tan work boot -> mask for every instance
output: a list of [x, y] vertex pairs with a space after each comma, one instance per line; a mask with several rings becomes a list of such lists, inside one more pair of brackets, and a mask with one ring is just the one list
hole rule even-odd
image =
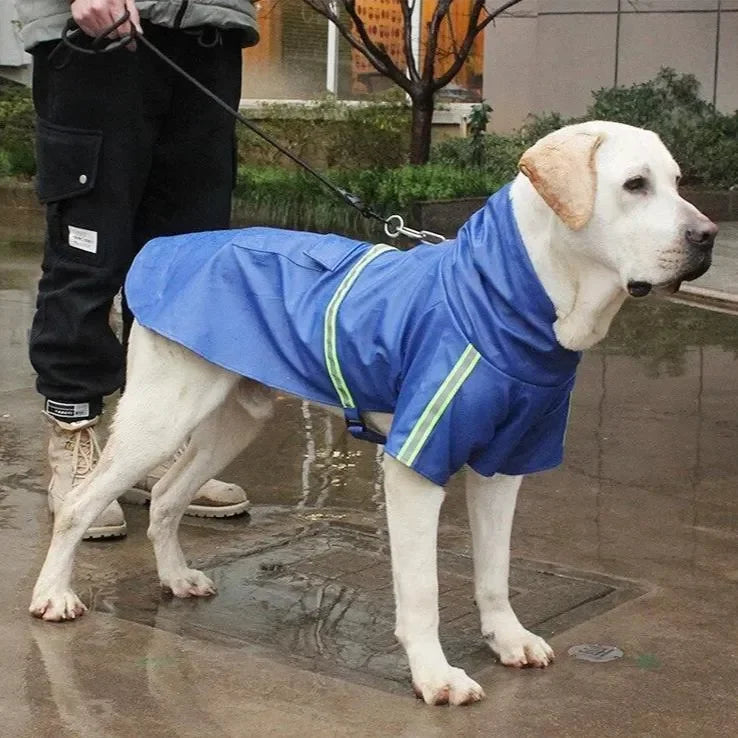
[[[250, 506], [246, 493], [239, 485], [212, 479], [201, 486], [195, 497], [185, 511], [185, 515], [210, 518], [232, 517], [246, 512]], [[151, 491], [156, 483], [161, 479], [172, 464], [183, 453], [184, 447], [177, 451], [172, 460], [168, 463], [159, 465], [134, 487], [122, 496], [123, 501], [134, 504], [148, 504], [151, 499]]]
[[[51, 513], [56, 514], [69, 491], [87, 477], [95, 467], [100, 456], [100, 449], [94, 428], [99, 418], [72, 422], [63, 422], [52, 416], [47, 414], [52, 423], [51, 435], [48, 450], [48, 456], [51, 469], [51, 479], [48, 490], [48, 502]], [[95, 539], [126, 536], [127, 528], [122, 509], [116, 500], [101, 513], [84, 535], [83, 539]]]

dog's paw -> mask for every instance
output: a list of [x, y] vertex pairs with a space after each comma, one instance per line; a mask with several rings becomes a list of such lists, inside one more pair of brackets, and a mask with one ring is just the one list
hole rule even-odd
[[554, 652], [544, 639], [519, 626], [517, 628], [506, 630], [499, 630], [489, 635], [485, 636], [485, 640], [502, 664], [516, 668], [531, 667], [543, 668], [554, 662]]
[[443, 672], [437, 675], [427, 676], [422, 679], [413, 682], [413, 688], [417, 697], [424, 700], [427, 705], [468, 705], [479, 701], [485, 697], [484, 691], [480, 685], [466, 675], [463, 669], [447, 666]]
[[57, 622], [74, 619], [84, 614], [88, 609], [70, 589], [59, 594], [49, 594], [34, 595], [29, 611], [34, 616], [48, 621]]
[[204, 597], [216, 594], [216, 588], [212, 580], [200, 571], [193, 569], [185, 569], [171, 576], [161, 577], [161, 584], [163, 588], [171, 591], [174, 596], [179, 598], [196, 597]]

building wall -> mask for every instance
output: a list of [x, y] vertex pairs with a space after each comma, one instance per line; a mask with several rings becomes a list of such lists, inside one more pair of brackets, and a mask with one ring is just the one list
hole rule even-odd
[[568, 115], [582, 115], [591, 100], [591, 91], [612, 84], [628, 85], [652, 79], [661, 67], [667, 66], [694, 74], [700, 82], [703, 96], [717, 105], [718, 109], [731, 112], [738, 107], [738, 0], [525, 0], [487, 29], [485, 36], [484, 95], [493, 108], [492, 128], [503, 131], [518, 127], [529, 113], [556, 111]]

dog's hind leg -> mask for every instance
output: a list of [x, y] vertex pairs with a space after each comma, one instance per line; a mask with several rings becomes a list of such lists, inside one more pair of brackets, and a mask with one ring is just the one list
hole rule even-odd
[[239, 380], [237, 376], [209, 363], [171, 342], [134, 325], [131, 341], [127, 390], [120, 400], [110, 438], [93, 473], [67, 496], [55, 519], [52, 541], [33, 593], [30, 613], [48, 620], [66, 620], [82, 614], [85, 608], [70, 588], [74, 554], [84, 532], [101, 511], [152, 468], [172, 455], [196, 426], [220, 404]]
[[395, 634], [407, 653], [416, 694], [429, 704], [469, 704], [484, 698], [483, 689], [460, 668], [453, 667], [447, 662], [439, 640], [437, 557], [437, 537], [439, 513], [445, 494], [444, 489], [385, 454], [385, 483], [387, 516], [390, 540], [394, 590], [396, 602], [396, 625]]
[[203, 573], [188, 566], [179, 542], [177, 532], [180, 521], [187, 507], [201, 485], [224, 467], [254, 439], [262, 427], [271, 410], [271, 400], [263, 389], [254, 383], [243, 381], [233, 389], [224, 402], [194, 430], [183, 453], [153, 488], [148, 535], [154, 547], [159, 578], [162, 586], [178, 597], [205, 596], [216, 593], [211, 580]]
[[482, 636], [504, 665], [518, 667], [530, 666], [545, 667], [554, 660], [554, 652], [544, 640], [521, 625], [509, 602], [508, 587], [511, 533], [516, 500], [522, 477], [497, 474], [490, 478], [479, 475], [471, 469], [466, 469], [466, 496], [472, 534], [475, 582], [475, 598], [480, 612]]

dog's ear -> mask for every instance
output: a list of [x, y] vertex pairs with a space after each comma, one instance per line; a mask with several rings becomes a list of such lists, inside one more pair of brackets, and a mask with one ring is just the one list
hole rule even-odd
[[545, 136], [524, 153], [519, 163], [519, 169], [530, 181], [538, 193], [568, 227], [575, 231], [585, 227], [592, 215], [596, 192], [596, 174], [595, 153], [603, 138], [598, 135], [564, 129]]

